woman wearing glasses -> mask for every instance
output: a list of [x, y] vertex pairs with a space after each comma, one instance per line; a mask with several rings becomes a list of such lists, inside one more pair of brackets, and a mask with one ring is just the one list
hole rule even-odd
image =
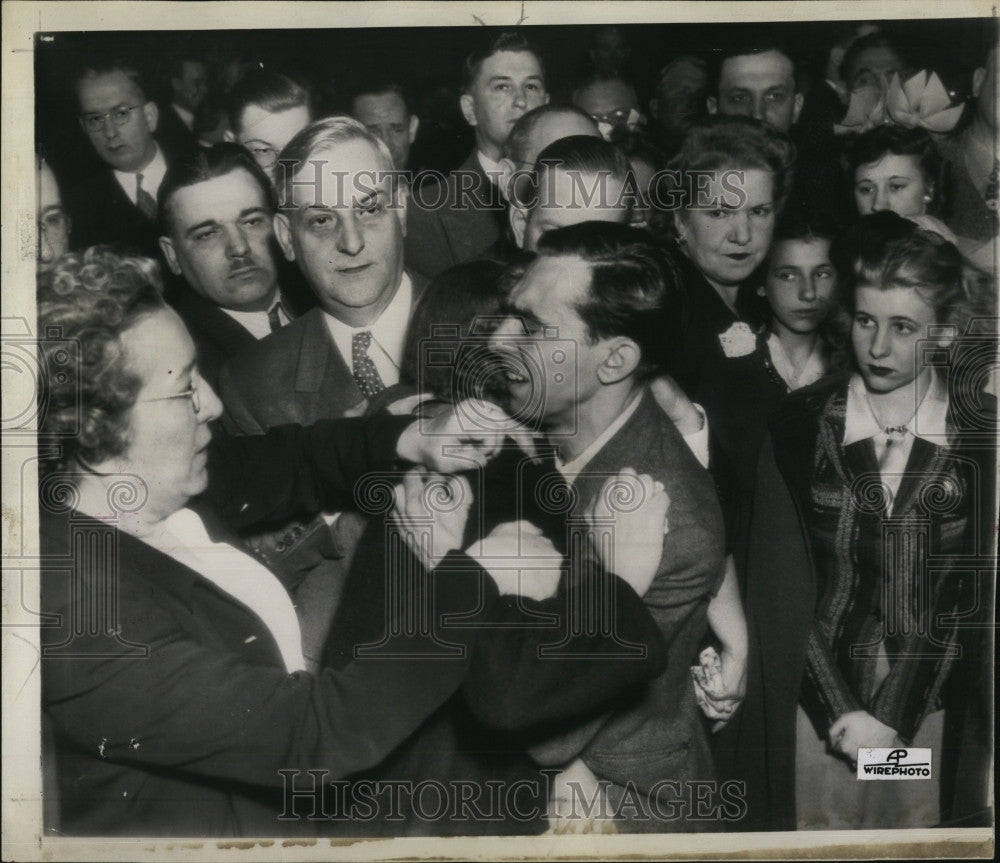
[[[274, 575], [231, 543], [228, 530], [353, 505], [356, 481], [371, 469], [392, 469], [398, 458], [447, 471], [492, 454], [489, 437], [458, 448], [467, 456], [446, 463], [435, 457], [443, 438], [423, 437], [413, 420], [394, 418], [326, 422], [307, 428], [288, 426], [261, 437], [213, 441], [209, 427], [222, 405], [196, 369], [194, 344], [177, 315], [161, 300], [158, 268], [149, 259], [116, 255], [100, 247], [64, 256], [40, 279], [38, 299], [44, 373], [39, 396], [44, 465], [40, 481], [41, 545], [44, 560], [41, 607], [54, 623], [43, 629], [43, 712], [52, 732], [46, 767], [55, 761], [58, 792], [46, 798], [46, 831], [75, 835], [264, 835], [314, 832], [313, 799], [297, 805], [283, 796], [285, 782], [299, 789], [318, 769], [325, 783], [379, 762], [460, 686], [475, 629], [449, 633], [447, 641], [465, 646], [458, 657], [433, 656], [433, 661], [352, 662], [311, 675], [305, 671], [298, 620], [288, 593]], [[491, 579], [470, 576], [471, 559], [463, 574], [435, 571], [437, 611], [473, 611], [484, 591], [487, 600], [498, 593]], [[460, 541], [468, 506], [437, 516], [432, 560], [438, 560]], [[410, 638], [398, 651], [418, 651], [427, 642]], [[451, 492], [458, 480], [441, 478]]]

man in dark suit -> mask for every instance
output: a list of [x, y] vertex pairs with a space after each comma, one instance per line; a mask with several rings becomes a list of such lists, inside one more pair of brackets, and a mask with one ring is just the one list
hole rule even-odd
[[788, 194], [789, 204], [813, 209], [819, 202], [828, 211], [845, 218], [851, 214], [851, 202], [844, 193], [840, 164], [842, 144], [834, 135], [831, 123], [823, 125], [799, 122], [805, 100], [803, 74], [794, 51], [764, 32], [720, 54], [716, 59], [706, 104], [709, 113], [750, 116], [765, 122], [789, 136], [796, 145], [797, 157], [793, 186]]
[[[635, 698], [591, 722], [583, 722], [532, 748], [538, 762], [565, 770], [562, 776], [602, 794], [620, 830], [658, 832], [693, 829], [699, 814], [691, 807], [691, 792], [698, 782], [715, 778], [708, 742], [699, 714], [688, 668], [706, 631], [708, 602], [721, 583], [724, 569], [724, 541], [721, 515], [712, 482], [649, 391], [647, 382], [657, 369], [669, 369], [672, 349], [680, 342], [682, 285], [672, 263], [639, 231], [625, 226], [588, 222], [548, 233], [538, 242], [539, 257], [529, 265], [509, 296], [509, 313], [491, 339], [507, 370], [510, 413], [540, 425], [555, 453], [555, 467], [576, 491], [573, 512], [580, 517], [608, 498], [607, 479], [621, 480], [621, 471], [631, 468], [662, 484], [670, 501], [669, 526], [661, 541], [648, 544], [654, 576], [643, 598], [668, 646], [667, 669]], [[516, 690], [504, 711], [477, 709], [476, 698], [469, 703], [484, 723], [518, 715]], [[612, 572], [637, 563], [632, 560], [603, 560]]]
[[459, 168], [442, 184], [429, 184], [418, 189], [411, 207], [406, 245], [408, 266], [429, 279], [453, 264], [475, 259], [499, 238], [503, 229], [504, 206], [498, 183], [502, 170], [499, 162], [507, 139], [516, 120], [526, 112], [548, 102], [543, 68], [538, 55], [520, 33], [503, 33], [486, 47], [470, 55], [465, 64], [465, 77], [460, 103], [465, 120], [475, 129], [476, 147]]
[[156, 195], [168, 166], [168, 158], [154, 137], [159, 118], [158, 107], [148, 97], [137, 66], [118, 60], [91, 63], [81, 70], [75, 82], [80, 122], [98, 155], [108, 167], [79, 183], [67, 196], [67, 204], [74, 230], [74, 247], [83, 248], [100, 243], [118, 244], [157, 258]]
[[[332, 117], [312, 124], [295, 137], [282, 153], [281, 166], [289, 166], [278, 186], [280, 205], [274, 229], [285, 256], [298, 264], [320, 306], [239, 353], [223, 367], [218, 384], [225, 409], [223, 424], [234, 434], [257, 434], [275, 426], [292, 423], [307, 424], [363, 411], [367, 399], [398, 381], [405, 330], [418, 286], [403, 269], [403, 238], [406, 221], [406, 187], [392, 182], [393, 162], [387, 147], [358, 122], [346, 117]], [[308, 653], [320, 649], [361, 528], [361, 522], [342, 514], [332, 526], [319, 519], [307, 525], [291, 525], [255, 550], [273, 567], [309, 574], [305, 584], [319, 583], [312, 599], [303, 601], [314, 622], [302, 625]]]
[[169, 103], [160, 109], [160, 119], [157, 137], [165, 147], [177, 156], [198, 148], [198, 138], [195, 132], [195, 118], [208, 93], [208, 73], [204, 62], [196, 57], [182, 54], [174, 58], [169, 77], [170, 98]]
[[237, 144], [223, 143], [176, 160], [168, 170], [160, 190], [159, 203], [161, 222], [160, 247], [170, 271], [184, 281], [169, 297], [196, 342], [200, 372], [215, 388], [224, 361], [292, 320], [296, 316], [279, 288], [273, 222], [275, 206], [271, 182], [248, 152]]

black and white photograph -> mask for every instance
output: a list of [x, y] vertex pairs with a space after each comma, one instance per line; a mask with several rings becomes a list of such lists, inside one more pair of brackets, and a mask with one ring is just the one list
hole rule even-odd
[[20, 860], [757, 859], [993, 859], [998, 414], [998, 16], [987, 3], [372, 2], [13, 2], [3, 3], [3, 858]]

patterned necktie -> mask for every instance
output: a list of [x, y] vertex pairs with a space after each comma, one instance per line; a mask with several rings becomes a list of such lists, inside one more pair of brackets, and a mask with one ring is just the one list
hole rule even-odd
[[136, 186], [137, 206], [144, 215], [151, 221], [156, 219], [157, 215], [157, 206], [153, 197], [145, 190], [142, 187], [143, 174], [138, 172]]
[[1000, 198], [1000, 159], [994, 159], [993, 168], [984, 191], [984, 197], [987, 207], [995, 213], [998, 209], [998, 198]]
[[361, 392], [367, 399], [384, 390], [385, 386], [368, 352], [372, 340], [372, 336], [369, 330], [352, 334], [352, 356], [353, 376]]
[[281, 306], [280, 302], [275, 302], [273, 306], [267, 312], [271, 332], [274, 332], [282, 327], [282, 323], [278, 313]]

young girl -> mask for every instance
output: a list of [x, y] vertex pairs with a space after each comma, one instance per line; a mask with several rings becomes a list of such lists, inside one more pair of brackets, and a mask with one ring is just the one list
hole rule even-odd
[[[866, 216], [846, 235], [835, 254], [852, 320], [853, 374], [789, 397], [774, 417], [762, 453], [754, 504], [747, 601], [759, 665], [752, 669], [740, 740], [747, 754], [762, 753], [764, 762], [744, 771], [750, 777], [751, 816], [772, 829], [929, 827], [986, 806], [990, 701], [981, 699], [992, 675], [985, 673], [991, 650], [979, 640], [976, 615], [991, 609], [986, 581], [977, 585], [975, 559], [988, 572], [991, 550], [994, 404], [964, 400], [947, 376], [949, 353], [967, 315], [958, 250], [939, 236], [889, 212]], [[871, 747], [930, 747], [932, 777], [907, 781], [858, 781], [856, 764], [860, 749]]]

